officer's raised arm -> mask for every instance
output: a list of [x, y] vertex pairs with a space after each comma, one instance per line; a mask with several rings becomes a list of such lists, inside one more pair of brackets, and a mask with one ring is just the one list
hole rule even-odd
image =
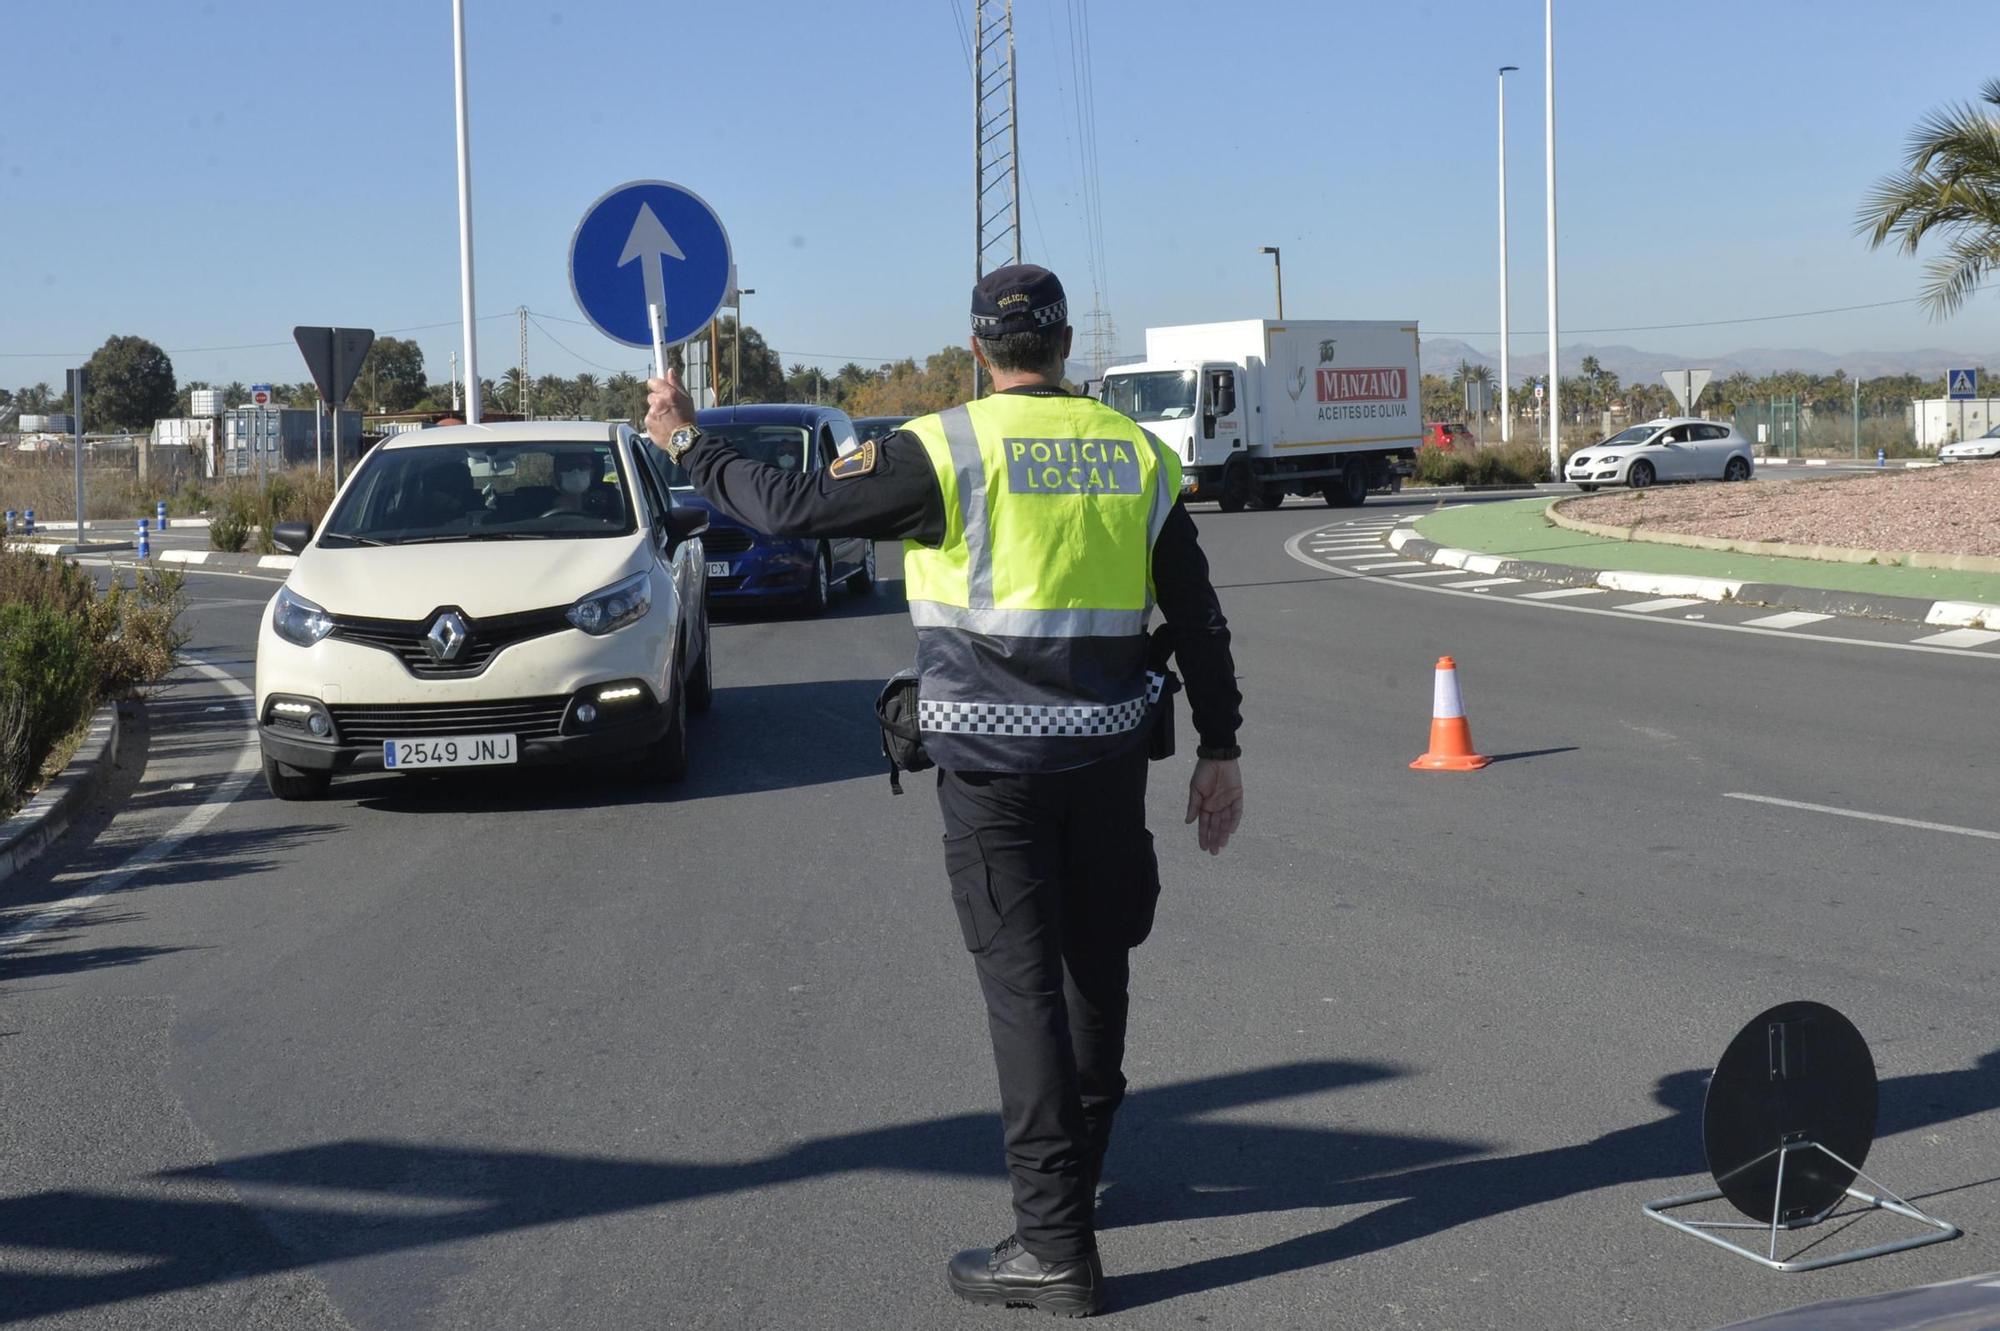
[[685, 468], [695, 489], [707, 500], [748, 527], [776, 537], [805, 538], [852, 536], [876, 539], [909, 539], [933, 545], [942, 538], [945, 526], [939, 486], [920, 442], [901, 434], [867, 444], [812, 472], [789, 471], [740, 455], [725, 442], [699, 430], [693, 404], [676, 371], [664, 378], [649, 380], [647, 432], [656, 444]]

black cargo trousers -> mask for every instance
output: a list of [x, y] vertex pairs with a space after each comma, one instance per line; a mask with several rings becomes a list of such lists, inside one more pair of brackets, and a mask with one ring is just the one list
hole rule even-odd
[[1033, 1255], [1052, 1263], [1094, 1252], [1093, 1192], [1126, 1083], [1122, 1071], [1128, 1012], [1129, 951], [1150, 933], [1160, 888], [1151, 835], [1144, 826], [1148, 753], [1143, 743], [1126, 754], [1070, 771], [1046, 774], [940, 772], [938, 786], [951, 897], [984, 994], [1000, 1090], [1004, 1141], [1019, 1240]]

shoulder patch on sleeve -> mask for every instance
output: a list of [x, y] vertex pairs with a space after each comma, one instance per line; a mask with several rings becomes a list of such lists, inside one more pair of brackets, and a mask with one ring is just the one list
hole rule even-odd
[[836, 480], [850, 479], [871, 474], [875, 469], [878, 458], [877, 443], [869, 440], [850, 452], [837, 458], [829, 467], [829, 475]]

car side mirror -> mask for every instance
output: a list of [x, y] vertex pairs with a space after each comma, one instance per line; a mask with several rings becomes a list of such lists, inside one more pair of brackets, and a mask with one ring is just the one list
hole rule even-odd
[[311, 541], [313, 533], [312, 528], [306, 523], [279, 523], [272, 530], [272, 540], [279, 548], [292, 555], [299, 555]]
[[676, 547], [685, 541], [706, 531], [709, 525], [709, 516], [705, 510], [691, 505], [677, 505], [667, 510], [661, 521], [661, 527], [667, 535], [670, 545]]

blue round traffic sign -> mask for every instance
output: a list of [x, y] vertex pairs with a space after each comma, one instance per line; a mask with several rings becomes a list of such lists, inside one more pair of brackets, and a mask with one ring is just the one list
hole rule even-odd
[[665, 305], [667, 344], [683, 343], [706, 328], [728, 296], [733, 260], [728, 237], [715, 211], [693, 191], [667, 181], [634, 181], [613, 188], [591, 205], [575, 230], [570, 247], [569, 270], [573, 293], [584, 316], [608, 337], [634, 347], [652, 346], [648, 304], [656, 299]]

